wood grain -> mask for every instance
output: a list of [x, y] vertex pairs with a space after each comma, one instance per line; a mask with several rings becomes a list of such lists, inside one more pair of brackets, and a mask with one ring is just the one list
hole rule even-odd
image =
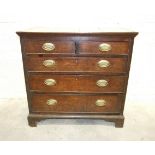
[[[121, 108], [121, 104], [122, 104], [120, 99], [122, 96], [121, 94], [105, 95], [93, 95], [95, 94], [89, 95], [74, 95], [68, 94], [64, 95], [56, 94], [33, 94], [32, 97], [32, 108], [33, 112], [45, 112], [47, 113], [52, 112], [56, 113], [59, 112], [68, 113], [66, 112], [72, 113], [76, 112], [77, 113], [120, 113]], [[102, 107], [98, 107], [95, 103], [98, 99], [103, 99], [106, 101], [106, 105]], [[57, 100], [57, 104], [55, 105], [50, 105], [50, 106], [46, 103], [48, 99], [53, 99]]]
[[[53, 53], [51, 54], [58, 53], [75, 53], [75, 43], [72, 41], [55, 41], [47, 39], [45, 40], [46, 39], [41, 40], [35, 39], [31, 40], [27, 39], [29, 40], [24, 41], [23, 48], [24, 46], [24, 52], [29, 53]], [[42, 48], [42, 47], [44, 43], [53, 43], [55, 45], [55, 49], [51, 51], [47, 51]]]
[[[84, 41], [82, 42], [80, 42], [79, 45], [79, 53], [82, 54], [88, 53], [91, 54], [104, 54], [102, 55], [107, 54], [128, 54], [129, 52], [129, 43], [127, 42], [102, 42], [86, 41], [86, 42]], [[112, 49], [109, 51], [103, 52], [99, 50], [99, 45], [103, 43], [107, 43], [110, 44]]]
[[[127, 71], [127, 58], [101, 58], [83, 57], [57, 57], [49, 56], [45, 57], [33, 56], [29, 57], [31, 56], [27, 57], [26, 58], [26, 64], [25, 64], [28, 71], [43, 72], [65, 72], [75, 72], [75, 73], [79, 72], [84, 73], [82, 72], [89, 73], [93, 72], [96, 73], [126, 73]], [[102, 68], [98, 66], [98, 62], [102, 60], [106, 60], [109, 61], [110, 65], [110, 66], [103, 68]], [[52, 67], [45, 67], [42, 63], [46, 60], [53, 60], [55, 61], [55, 65]]]
[[[38, 75], [30, 74], [29, 79], [29, 84], [30, 90], [36, 91], [47, 92], [88, 92], [124, 92], [124, 89], [126, 78], [125, 76], [101, 76], [95, 75], [97, 76], [85, 75], [43, 75], [45, 74]], [[100, 87], [96, 85], [96, 82], [102, 79], [106, 80], [108, 81], [108, 85], [104, 87]], [[56, 85], [52, 86], [48, 86], [44, 84], [44, 81], [47, 79], [53, 79], [56, 81]]]

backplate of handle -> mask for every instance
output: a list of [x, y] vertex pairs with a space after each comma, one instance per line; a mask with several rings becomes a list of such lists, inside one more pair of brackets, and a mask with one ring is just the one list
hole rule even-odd
[[102, 105], [102, 107], [106, 105], [106, 101], [103, 99], [99, 99], [95, 102], [96, 106], [97, 106], [101, 107]]
[[53, 67], [54, 67], [56, 63], [54, 60], [45, 60], [44, 59], [43, 64], [45, 67], [50, 67], [48, 68]]
[[45, 85], [50, 86], [54, 86], [56, 84], [56, 80], [52, 79], [47, 79], [44, 81]]
[[55, 49], [55, 45], [52, 43], [46, 42], [48, 43], [44, 43], [42, 46], [42, 50], [43, 49], [46, 51], [53, 51]]
[[99, 50], [102, 52], [106, 52], [111, 50], [112, 48], [110, 44], [106, 43], [101, 43], [99, 46]]
[[57, 104], [57, 100], [53, 99], [48, 99], [46, 103], [47, 105], [52, 106]]
[[96, 82], [96, 84], [99, 88], [100, 87], [106, 87], [108, 85], [108, 81], [103, 79], [99, 80]]
[[98, 66], [101, 68], [108, 68], [106, 67], [110, 66], [110, 62], [107, 60], [101, 60], [98, 62]]

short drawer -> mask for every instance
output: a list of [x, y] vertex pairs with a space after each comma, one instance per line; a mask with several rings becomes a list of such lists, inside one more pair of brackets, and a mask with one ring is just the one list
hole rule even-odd
[[87, 41], [83, 41], [85, 42], [80, 42], [79, 45], [79, 53], [82, 54], [95, 54], [99, 55], [100, 53], [100, 55], [109, 54], [128, 54], [129, 52], [129, 43], [127, 42], [99, 42]]
[[36, 91], [49, 92], [124, 92], [127, 76], [110, 76], [86, 75], [30, 75], [29, 78], [29, 84], [30, 90]]
[[44, 57], [32, 56], [26, 58], [26, 66], [28, 71], [49, 72], [88, 72], [86, 73], [92, 72], [99, 73], [126, 73], [127, 71], [127, 58], [99, 58], [81, 57]]
[[98, 95], [90, 94], [92, 95], [82, 94], [78, 95], [68, 94], [64, 95], [50, 94], [36, 94], [31, 96], [32, 111], [35, 112], [45, 112], [49, 113], [51, 112], [56, 113], [60, 112], [65, 113], [73, 113], [71, 112], [81, 113], [85, 112], [90, 113], [120, 113], [121, 109], [122, 100], [122, 96], [121, 94], [107, 95]]
[[63, 54], [71, 53], [75, 53], [75, 43], [72, 41], [61, 41], [45, 40], [36, 40], [38, 39], [34, 40], [33, 39], [29, 40], [24, 40], [24, 42], [22, 46], [23, 46], [24, 52], [29, 53], [52, 53], [58, 54], [65, 53]]

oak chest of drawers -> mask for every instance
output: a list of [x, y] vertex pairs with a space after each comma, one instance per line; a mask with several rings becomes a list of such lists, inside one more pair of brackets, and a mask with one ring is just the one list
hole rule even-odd
[[36, 126], [38, 121], [53, 118], [78, 118], [99, 119], [114, 122], [116, 127], [123, 127], [124, 119], [123, 112], [126, 94], [133, 46], [134, 38], [137, 34], [137, 32], [89, 32], [82, 33], [78, 32], [16, 32], [20, 37], [24, 70], [29, 109], [28, 122], [30, 126]]

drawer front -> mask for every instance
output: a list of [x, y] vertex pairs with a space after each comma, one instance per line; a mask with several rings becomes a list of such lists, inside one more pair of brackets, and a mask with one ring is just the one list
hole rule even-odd
[[79, 53], [82, 54], [95, 54], [99, 55], [98, 54], [102, 55], [107, 54], [128, 54], [129, 52], [129, 43], [127, 42], [96, 42], [88, 41], [86, 42], [80, 42], [79, 45]]
[[53, 53], [57, 54], [64, 53], [64, 54], [71, 53], [75, 53], [75, 43], [72, 41], [60, 41], [44, 40], [25, 40], [23, 44], [23, 48], [26, 53]]
[[36, 57], [27, 57], [26, 62], [27, 70], [31, 71], [35, 71], [44, 72], [44, 71], [55, 72], [92, 72], [99, 73], [97, 72], [106, 73], [126, 73], [127, 71], [127, 66], [126, 61], [127, 63], [127, 58], [97, 58], [79, 57], [81, 58], [75, 57], [40, 57], [34, 56]]
[[78, 75], [30, 75], [29, 78], [29, 85], [30, 89], [35, 91], [52, 92], [95, 92], [124, 92], [125, 85], [127, 77], [125, 76], [96, 76]]
[[84, 112], [93, 113], [97, 112], [98, 113], [119, 113], [121, 108], [121, 96], [123, 95], [117, 95], [119, 94], [113, 95], [93, 95], [95, 94], [89, 95], [69, 95], [71, 94], [65, 95], [58, 95], [50, 94], [46, 95], [38, 94], [40, 95], [36, 94], [34, 96], [33, 94], [31, 98], [32, 104], [32, 111], [35, 112], [56, 112], [54, 113], [61, 112], [66, 112], [64, 113], [70, 112], [68, 113], [75, 112], [80, 113]]

